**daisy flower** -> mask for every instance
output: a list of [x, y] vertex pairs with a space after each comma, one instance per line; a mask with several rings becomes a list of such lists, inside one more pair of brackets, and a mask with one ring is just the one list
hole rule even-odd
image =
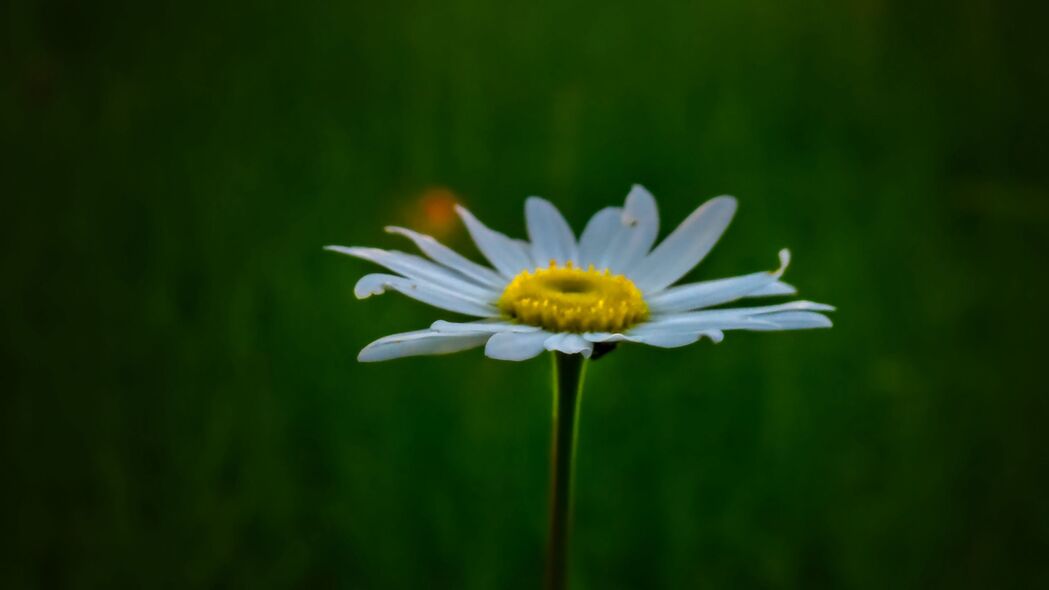
[[670, 348], [692, 344], [704, 337], [719, 343], [727, 330], [773, 331], [831, 327], [831, 320], [820, 312], [834, 310], [828, 305], [806, 301], [747, 307], [715, 307], [742, 299], [796, 294], [792, 286], [780, 280], [790, 261], [789, 250], [780, 250], [778, 269], [733, 277], [674, 285], [706, 257], [729, 224], [738, 206], [734, 197], [719, 196], [701, 205], [656, 246], [660, 222], [654, 197], [643, 187], [634, 184], [622, 207], [603, 208], [590, 219], [578, 239], [556, 207], [545, 199], [530, 196], [525, 203], [528, 240], [515, 239], [489, 228], [462, 206], [455, 207], [477, 247], [492, 266], [479, 265], [428, 236], [400, 227], [388, 227], [386, 231], [408, 238], [428, 258], [393, 250], [362, 247], [326, 246], [330, 250], [373, 262], [392, 272], [365, 275], [353, 289], [360, 300], [392, 290], [444, 310], [480, 319], [472, 321], [436, 321], [427, 329], [386, 336], [364, 347], [357, 359], [366, 363], [409, 356], [451, 353], [484, 346], [487, 357], [520, 362], [548, 350], [588, 358], [622, 342]]
[[365, 275], [355, 286], [355, 294], [362, 299], [392, 290], [442, 309], [480, 319], [464, 322], [437, 321], [427, 329], [383, 337], [365, 347], [358, 356], [359, 361], [379, 361], [408, 356], [449, 353], [484, 346], [487, 357], [521, 362], [545, 351], [554, 351], [554, 399], [552, 420], [549, 533], [545, 587], [551, 590], [565, 590], [568, 582], [568, 556], [575, 450], [586, 360], [624, 342], [671, 348], [692, 344], [704, 337], [719, 343], [727, 330], [769, 331], [831, 327], [831, 321], [822, 312], [834, 310], [831, 306], [805, 301], [750, 307], [716, 307], [742, 299], [794, 294], [796, 289], [780, 280], [791, 259], [788, 250], [780, 250], [777, 270], [673, 286], [707, 255], [731, 221], [737, 207], [735, 198], [723, 195], [701, 205], [658, 245], [659, 221], [655, 200], [642, 186], [634, 185], [622, 207], [606, 207], [592, 217], [577, 240], [568, 223], [550, 202], [533, 196], [525, 201], [528, 241], [514, 239], [487, 227], [463, 207], [455, 207], [481, 253], [491, 264], [491, 268], [472, 261], [425, 235], [395, 226], [386, 230], [410, 239], [426, 257], [374, 248], [333, 246], [328, 249], [376, 263], [392, 272]]

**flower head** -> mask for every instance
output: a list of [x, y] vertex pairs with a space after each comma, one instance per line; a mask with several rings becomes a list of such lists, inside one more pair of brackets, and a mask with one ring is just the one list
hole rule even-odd
[[391, 289], [439, 308], [481, 319], [465, 322], [437, 321], [428, 329], [388, 336], [367, 345], [358, 356], [359, 361], [379, 361], [406, 356], [451, 353], [484, 345], [487, 357], [505, 360], [527, 360], [546, 350], [590, 356], [596, 347], [625, 341], [667, 348], [689, 345], [704, 337], [719, 343], [725, 330], [768, 331], [831, 327], [831, 321], [820, 312], [834, 310], [831, 306], [805, 301], [745, 308], [709, 308], [745, 298], [795, 294], [795, 288], [779, 280], [790, 261], [789, 250], [780, 250], [777, 270], [673, 286], [706, 256], [729, 224], [736, 210], [736, 200], [730, 196], [715, 197], [698, 208], [653, 249], [660, 226], [654, 197], [640, 185], [633, 186], [623, 207], [605, 207], [591, 218], [578, 240], [554, 205], [538, 197], [527, 198], [525, 209], [529, 241], [516, 240], [486, 227], [462, 206], [455, 207], [474, 241], [493, 267], [475, 263], [426, 235], [395, 226], [386, 230], [410, 239], [427, 258], [374, 248], [330, 246], [326, 249], [378, 263], [396, 274], [368, 274], [358, 281], [354, 293], [362, 299]]

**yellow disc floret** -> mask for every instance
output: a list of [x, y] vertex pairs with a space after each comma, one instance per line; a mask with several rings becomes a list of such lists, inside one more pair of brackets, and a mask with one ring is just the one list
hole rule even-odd
[[499, 310], [521, 323], [538, 326], [553, 332], [621, 332], [648, 318], [648, 310], [640, 290], [626, 276], [613, 274], [607, 269], [598, 272], [592, 265], [586, 270], [573, 265], [570, 261], [562, 267], [552, 260], [549, 267], [523, 271], [512, 279], [498, 301]]

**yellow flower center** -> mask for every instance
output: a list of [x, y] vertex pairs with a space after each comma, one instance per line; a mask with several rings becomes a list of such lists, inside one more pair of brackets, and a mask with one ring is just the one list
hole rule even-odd
[[540, 327], [553, 332], [621, 332], [648, 318], [648, 308], [639, 289], [626, 276], [613, 274], [607, 269], [598, 272], [592, 265], [585, 271], [569, 262], [561, 268], [552, 260], [549, 267], [523, 271], [512, 279], [497, 302], [501, 311], [519, 322]]

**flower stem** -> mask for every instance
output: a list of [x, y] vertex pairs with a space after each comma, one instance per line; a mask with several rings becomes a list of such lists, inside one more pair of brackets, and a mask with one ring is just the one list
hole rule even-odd
[[571, 528], [574, 469], [580, 405], [586, 360], [581, 354], [567, 354], [555, 352], [554, 363], [550, 485], [550, 513], [546, 579], [546, 590], [563, 590], [567, 587], [569, 543]]

